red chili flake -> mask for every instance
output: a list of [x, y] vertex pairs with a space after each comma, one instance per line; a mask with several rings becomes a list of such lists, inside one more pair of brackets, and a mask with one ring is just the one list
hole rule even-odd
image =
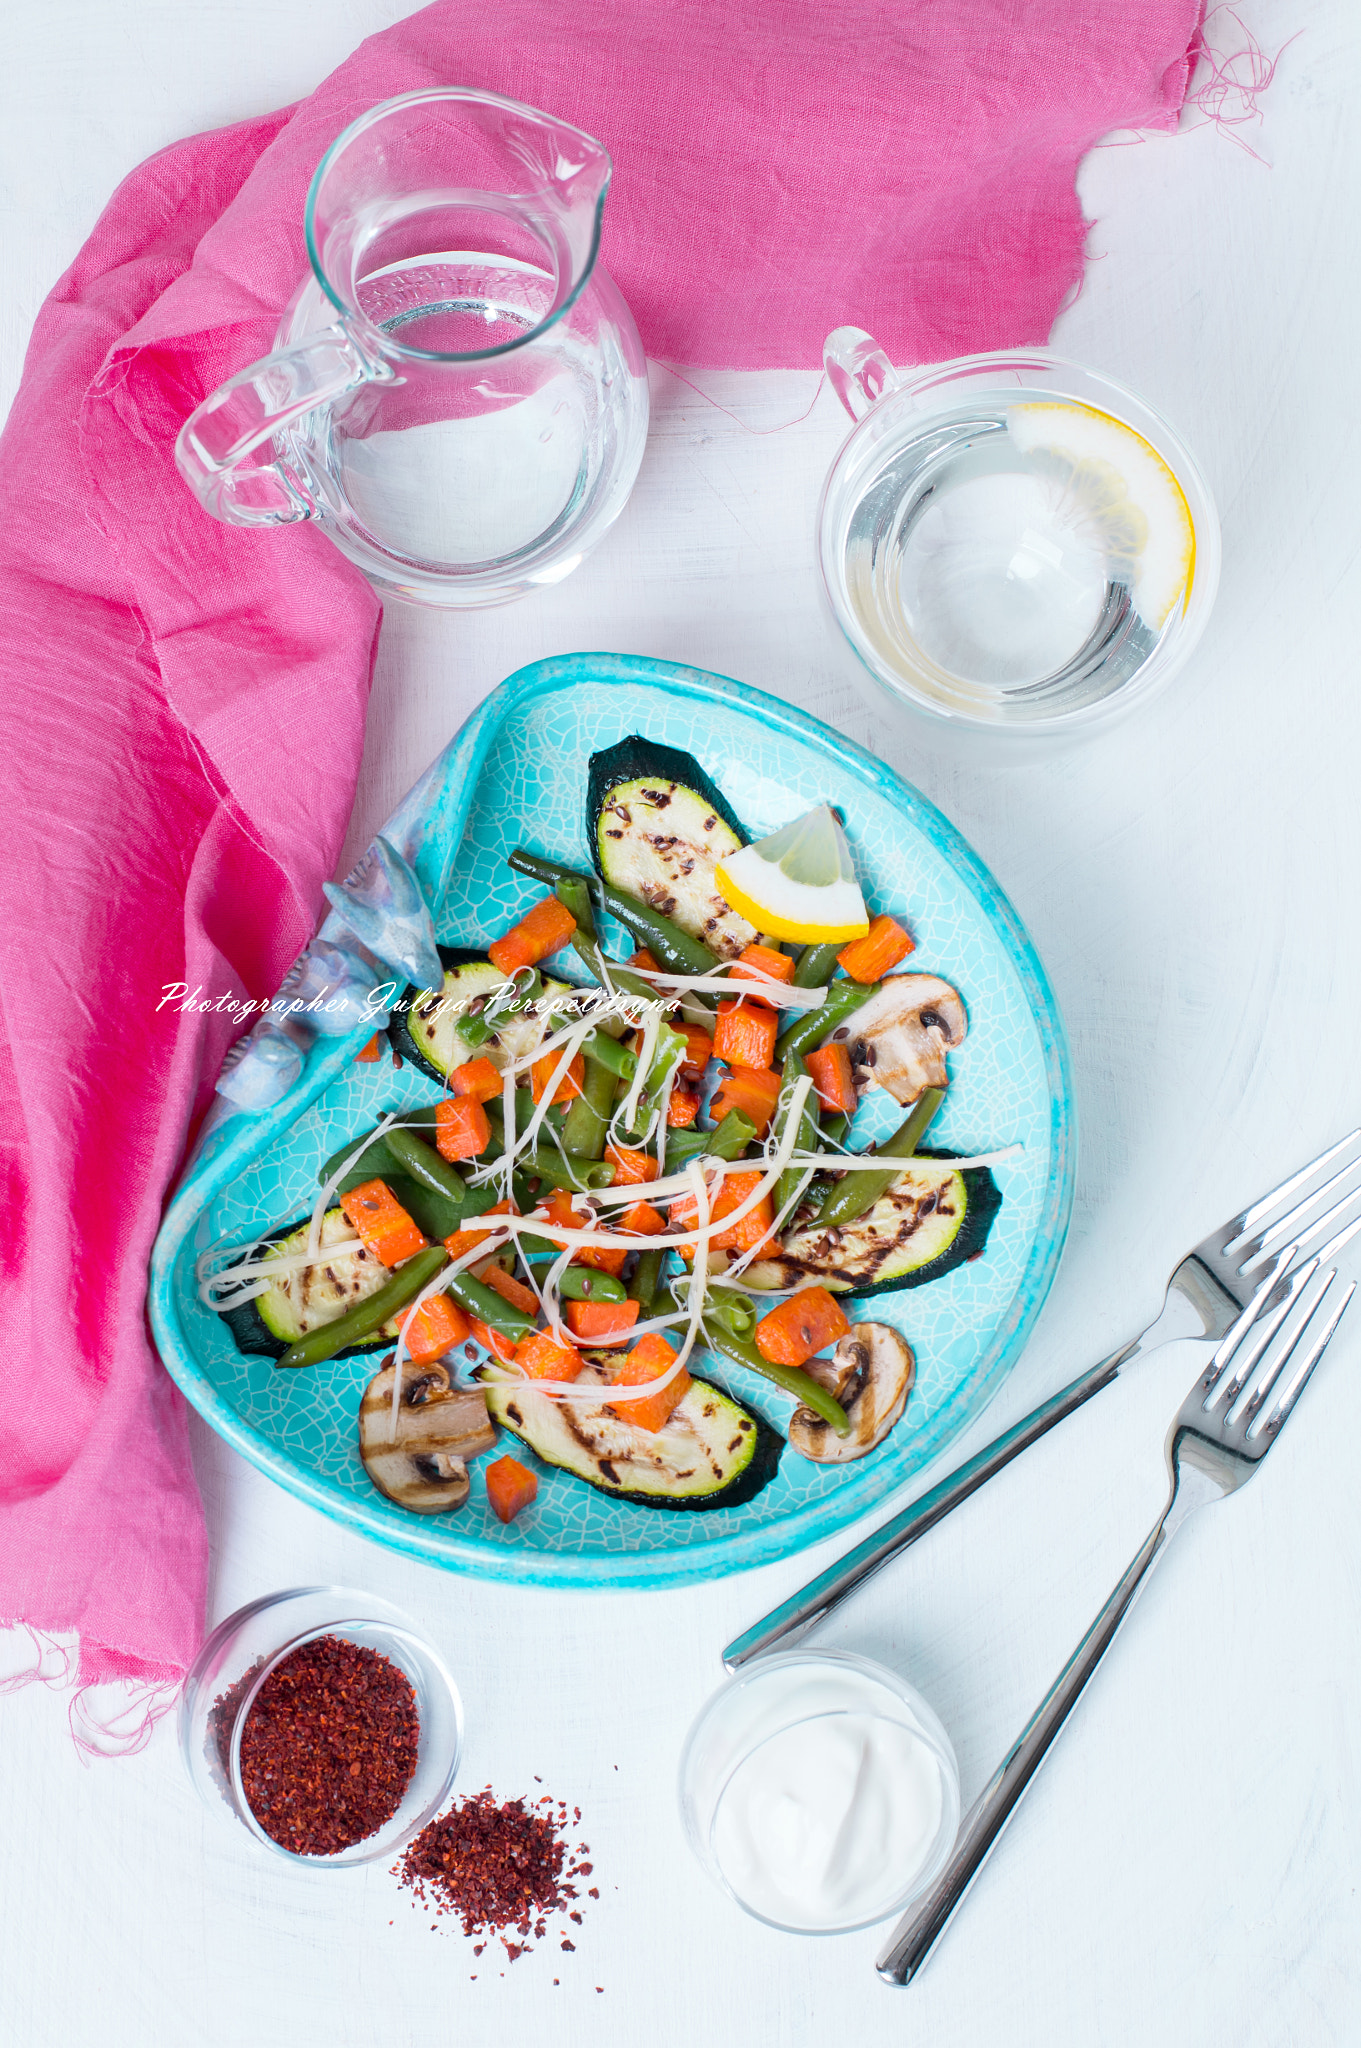
[[564, 1938], [561, 1943], [562, 1950], [566, 1952], [575, 1952], [575, 1944], [568, 1939]]
[[[376, 1833], [399, 1808], [418, 1762], [419, 1721], [414, 1690], [404, 1672], [378, 1652], [330, 1634], [305, 1644], [284, 1659], [261, 1686], [243, 1728], [240, 1749], [241, 1783], [251, 1810], [265, 1834], [297, 1855], [332, 1855]], [[213, 1724], [223, 1765], [227, 1769], [236, 1711], [256, 1674], [254, 1669], [214, 1703]]]
[[[565, 1911], [579, 1894], [563, 1875], [567, 1849], [549, 1814], [532, 1809], [520, 1798], [498, 1805], [490, 1788], [464, 1799], [428, 1826], [411, 1843], [393, 1872], [419, 1903], [460, 1919], [465, 1936], [515, 1929], [519, 1941], [501, 1937], [509, 1960], [515, 1961], [547, 1933], [545, 1915]], [[480, 1956], [484, 1942], [473, 1951]]]

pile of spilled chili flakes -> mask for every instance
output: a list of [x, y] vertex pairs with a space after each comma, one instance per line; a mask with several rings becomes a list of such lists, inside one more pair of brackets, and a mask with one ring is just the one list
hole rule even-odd
[[[490, 1787], [467, 1797], [425, 1828], [408, 1847], [394, 1873], [419, 1904], [461, 1920], [464, 1936], [499, 1934], [508, 1959], [513, 1963], [547, 1936], [549, 1916], [562, 1914], [578, 1928], [583, 1918], [574, 1906], [581, 1894], [573, 1880], [592, 1876], [588, 1844], [579, 1842], [571, 1862], [565, 1837], [569, 1809], [546, 1794], [531, 1805], [521, 1798], [497, 1804]], [[571, 1954], [576, 1945], [560, 1927], [560, 1949]], [[480, 1958], [487, 1945], [485, 1939], [473, 1948]], [[572, 1821], [580, 1824], [580, 1808], [571, 1809]], [[599, 1889], [591, 1886], [586, 1896], [598, 1900]]]
[[[379, 1831], [398, 1810], [417, 1765], [420, 1727], [414, 1690], [404, 1671], [379, 1653], [338, 1636], [323, 1635], [291, 1652], [268, 1676], [252, 1704], [240, 1738], [240, 1786], [259, 1825], [281, 1847], [300, 1857], [338, 1854]], [[237, 1712], [259, 1670], [257, 1665], [214, 1703], [212, 1723], [224, 1772], [230, 1771], [230, 1745]]]

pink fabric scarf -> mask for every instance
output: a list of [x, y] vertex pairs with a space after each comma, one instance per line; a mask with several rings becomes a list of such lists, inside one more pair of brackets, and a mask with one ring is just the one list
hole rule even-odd
[[143, 1305], [146, 1268], [165, 1193], [226, 1046], [229, 1021], [158, 1008], [166, 984], [267, 997], [314, 926], [352, 803], [380, 607], [360, 575], [308, 527], [253, 534], [214, 525], [177, 480], [171, 449], [181, 419], [222, 377], [271, 348], [278, 315], [306, 267], [301, 228], [305, 189], [325, 145], [367, 105], [428, 83], [476, 83], [550, 110], [600, 136], [616, 160], [603, 251], [654, 356], [694, 366], [814, 366], [825, 332], [842, 321], [869, 327], [898, 362], [1043, 340], [1081, 269], [1085, 227], [1073, 192], [1077, 159], [1112, 127], [1173, 125], [1185, 93], [1199, 0], [598, 0], [587, 10], [535, 0], [445, 0], [369, 41], [298, 108], [169, 147], [128, 178], [39, 315], [18, 399], [0, 444], [0, 675], [7, 731], [7, 858], [0, 865], [0, 1136], [7, 1201], [0, 1251], [0, 1618], [81, 1635], [80, 1679], [176, 1680], [194, 1654], [201, 1626], [207, 1551], [180, 1399], [149, 1348]]

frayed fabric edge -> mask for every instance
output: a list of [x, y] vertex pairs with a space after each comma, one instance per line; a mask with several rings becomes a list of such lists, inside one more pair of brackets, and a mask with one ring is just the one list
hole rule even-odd
[[68, 1704], [68, 1726], [77, 1753], [86, 1764], [92, 1758], [110, 1760], [138, 1754], [147, 1745], [159, 1720], [175, 1706], [183, 1684], [183, 1673], [167, 1668], [153, 1669], [106, 1646], [83, 1643], [75, 1632], [43, 1630], [26, 1621], [0, 1622], [0, 1698], [37, 1683], [56, 1691], [76, 1687]]

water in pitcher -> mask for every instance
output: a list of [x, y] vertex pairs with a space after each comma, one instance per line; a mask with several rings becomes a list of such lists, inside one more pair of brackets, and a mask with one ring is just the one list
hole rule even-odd
[[[609, 403], [611, 385], [629, 370], [613, 337], [580, 333], [570, 310], [531, 343], [508, 354], [465, 363], [454, 396], [448, 356], [506, 347], [538, 326], [553, 294], [553, 279], [541, 269], [506, 257], [449, 253], [388, 267], [363, 280], [358, 293], [364, 312], [404, 350], [397, 378], [363, 386], [348, 402], [309, 416], [299, 441], [310, 475], [330, 484], [349, 516], [410, 562], [466, 569], [513, 561], [523, 549], [542, 548], [590, 509], [590, 500], [628, 456], [613, 445], [625, 416]], [[412, 350], [442, 358], [427, 367]], [[577, 558], [565, 556], [563, 575]]]

